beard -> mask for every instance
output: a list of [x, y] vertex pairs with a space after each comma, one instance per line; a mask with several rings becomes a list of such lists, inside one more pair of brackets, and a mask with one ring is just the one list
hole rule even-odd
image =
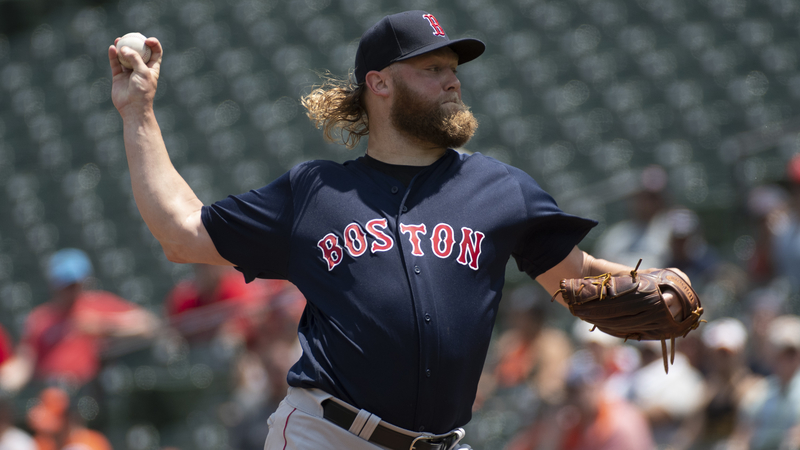
[[395, 100], [391, 108], [390, 119], [395, 128], [412, 138], [444, 148], [457, 148], [462, 147], [469, 141], [476, 131], [478, 123], [468, 107], [459, 99], [448, 112], [439, 101], [429, 101], [413, 91], [401, 80], [397, 80]]

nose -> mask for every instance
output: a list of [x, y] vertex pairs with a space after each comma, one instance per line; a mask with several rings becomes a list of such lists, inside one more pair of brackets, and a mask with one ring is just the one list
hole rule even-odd
[[448, 91], [454, 91], [460, 94], [461, 90], [461, 83], [454, 70], [450, 70], [448, 76], [446, 80], [446, 84], [445, 89]]

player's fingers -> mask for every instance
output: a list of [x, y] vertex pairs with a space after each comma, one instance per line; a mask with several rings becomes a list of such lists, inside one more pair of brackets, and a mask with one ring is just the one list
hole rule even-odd
[[147, 62], [147, 66], [151, 68], [155, 73], [157, 77], [160, 75], [160, 66], [163, 56], [163, 48], [160, 42], [157, 38], [151, 37], [146, 39], [145, 44], [150, 49], [151, 53], [149, 61]]
[[145, 44], [151, 49], [151, 53], [150, 60], [148, 64], [153, 63], [160, 63], [162, 59], [163, 55], [163, 48], [160, 42], [157, 38], [153, 37], [146, 38]]
[[127, 60], [127, 61], [135, 72], [142, 72], [147, 70], [148, 66], [144, 62], [141, 56], [138, 52], [124, 45], [119, 51], [122, 55], [123, 58]]
[[662, 295], [665, 303], [673, 317], [677, 320], [682, 320], [683, 312], [683, 306], [679, 299], [671, 291], [665, 290]]
[[123, 72], [123, 67], [120, 62], [118, 56], [117, 50], [115, 45], [111, 45], [108, 50], [109, 63], [111, 68], [112, 73], [112, 77], [113, 77]]

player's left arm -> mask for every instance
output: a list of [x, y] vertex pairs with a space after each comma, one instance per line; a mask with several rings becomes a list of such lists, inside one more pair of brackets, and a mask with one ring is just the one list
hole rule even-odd
[[[635, 269], [633, 267], [593, 257], [575, 246], [565, 259], [549, 270], [540, 275], [536, 279], [549, 293], [556, 293], [560, 288], [560, 280], [596, 276], [609, 273], [613, 276], [623, 276], [631, 273]], [[673, 315], [678, 318], [682, 312], [682, 304], [669, 292], [664, 292], [664, 299]], [[560, 294], [554, 299], [566, 307], [568, 306]], [[671, 269], [679, 274], [689, 283], [689, 279], [680, 271], [676, 269]], [[655, 269], [643, 269], [643, 273]]]
[[[591, 276], [596, 276], [605, 273], [610, 273], [615, 276], [629, 273], [634, 268], [625, 265], [614, 263], [604, 260], [595, 258], [575, 246], [571, 252], [559, 263], [547, 271], [537, 277], [536, 281], [540, 283], [548, 292], [552, 293], [559, 290], [561, 280]], [[566, 306], [566, 304], [560, 296], [556, 299]]]

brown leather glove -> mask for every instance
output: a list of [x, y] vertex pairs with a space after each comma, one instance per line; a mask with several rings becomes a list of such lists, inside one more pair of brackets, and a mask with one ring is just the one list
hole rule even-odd
[[[667, 269], [661, 269], [639, 274], [635, 268], [629, 276], [612, 276], [608, 273], [600, 276], [575, 279], [565, 279], [560, 282], [560, 290], [554, 294], [553, 299], [560, 293], [574, 316], [594, 325], [597, 329], [610, 335], [625, 339], [648, 340], [660, 340], [662, 344], [662, 354], [666, 371], [668, 372], [666, 339], [671, 340], [671, 356], [670, 361], [674, 363], [675, 345], [675, 338], [681, 336], [698, 327], [703, 310], [696, 292], [682, 277], [675, 272]], [[663, 297], [663, 292], [671, 292], [682, 304], [682, 320], [677, 320], [670, 311]]]

